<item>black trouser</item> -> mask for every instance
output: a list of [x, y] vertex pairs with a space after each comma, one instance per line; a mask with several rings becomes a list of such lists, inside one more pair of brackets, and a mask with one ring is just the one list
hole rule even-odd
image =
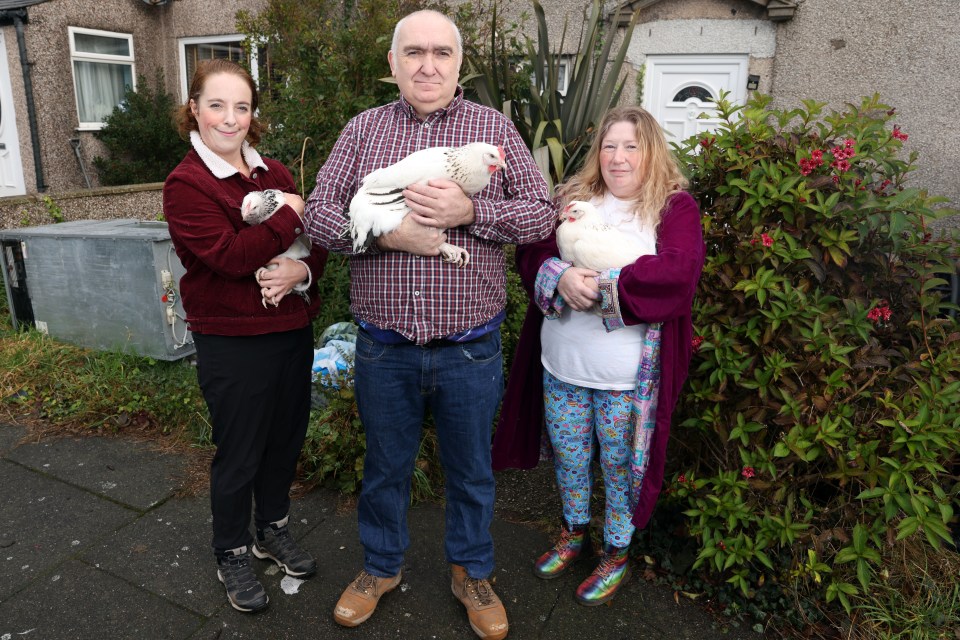
[[309, 420], [313, 343], [312, 328], [256, 336], [235, 337], [193, 334], [198, 360], [198, 380], [211, 415], [213, 441], [217, 448], [212, 464], [210, 489], [213, 520], [213, 549], [220, 552], [252, 544], [250, 529], [251, 499], [255, 501], [254, 521], [260, 529], [289, 515], [289, 492]]

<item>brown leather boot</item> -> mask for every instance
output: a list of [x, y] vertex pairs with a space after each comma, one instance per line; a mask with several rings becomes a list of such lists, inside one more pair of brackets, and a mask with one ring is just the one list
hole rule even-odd
[[356, 627], [371, 617], [381, 596], [397, 587], [401, 581], [401, 574], [386, 578], [374, 576], [362, 570], [354, 580], [344, 591], [335, 607], [334, 616], [335, 621], [341, 625], [348, 627]]
[[464, 567], [457, 565], [451, 565], [452, 580], [451, 585], [452, 592], [462, 602], [466, 609], [471, 627], [478, 636], [486, 640], [501, 640], [507, 636], [508, 630], [508, 623], [505, 610], [500, 600], [494, 592], [488, 580], [469, 577]]

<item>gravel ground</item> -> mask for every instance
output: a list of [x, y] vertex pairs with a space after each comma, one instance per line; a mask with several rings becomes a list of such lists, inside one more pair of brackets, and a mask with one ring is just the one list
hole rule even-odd
[[549, 533], [556, 533], [561, 512], [561, 507], [552, 464], [547, 461], [530, 470], [507, 470], [496, 473], [496, 492], [495, 513], [506, 521], [533, 524], [542, 528]]

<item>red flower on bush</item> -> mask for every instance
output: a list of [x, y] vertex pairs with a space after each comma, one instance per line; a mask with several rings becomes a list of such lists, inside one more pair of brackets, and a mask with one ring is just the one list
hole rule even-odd
[[815, 149], [811, 151], [811, 158], [801, 158], [799, 161], [800, 169], [800, 173], [805, 176], [810, 174], [815, 169], [823, 164], [823, 151], [819, 149]]
[[722, 540], [721, 540], [717, 543], [717, 547], [722, 551], [726, 550], [726, 546], [724, 541]]
[[892, 310], [884, 303], [879, 304], [868, 312], [867, 318], [877, 326], [883, 326], [892, 318]]
[[691, 346], [694, 353], [698, 352], [704, 340], [703, 336], [694, 336], [691, 341]]
[[903, 141], [907, 140], [909, 136], [901, 131], [899, 126], [895, 125], [893, 129], [892, 136], [896, 139]]
[[686, 482], [686, 479], [684, 474], [680, 474], [677, 479], [678, 483], [680, 483], [682, 484]]
[[752, 478], [756, 475], [755, 468], [747, 466], [742, 469], [741, 474], [746, 479]]
[[772, 247], [774, 243], [774, 239], [766, 233], [762, 233], [761, 238], [762, 242], [765, 247]]

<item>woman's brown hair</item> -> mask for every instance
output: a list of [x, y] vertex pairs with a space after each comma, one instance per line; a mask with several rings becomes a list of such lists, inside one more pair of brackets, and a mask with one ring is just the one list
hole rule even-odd
[[191, 131], [199, 131], [199, 126], [190, 105], [191, 101], [197, 103], [209, 77], [215, 75], [223, 73], [232, 74], [241, 78], [250, 87], [252, 98], [251, 108], [252, 116], [250, 125], [246, 138], [250, 145], [255, 147], [260, 142], [263, 126], [256, 115], [259, 100], [257, 87], [249, 72], [237, 63], [226, 59], [204, 60], [198, 64], [191, 81], [187, 101], [177, 109], [176, 121], [179, 132], [186, 139]]

